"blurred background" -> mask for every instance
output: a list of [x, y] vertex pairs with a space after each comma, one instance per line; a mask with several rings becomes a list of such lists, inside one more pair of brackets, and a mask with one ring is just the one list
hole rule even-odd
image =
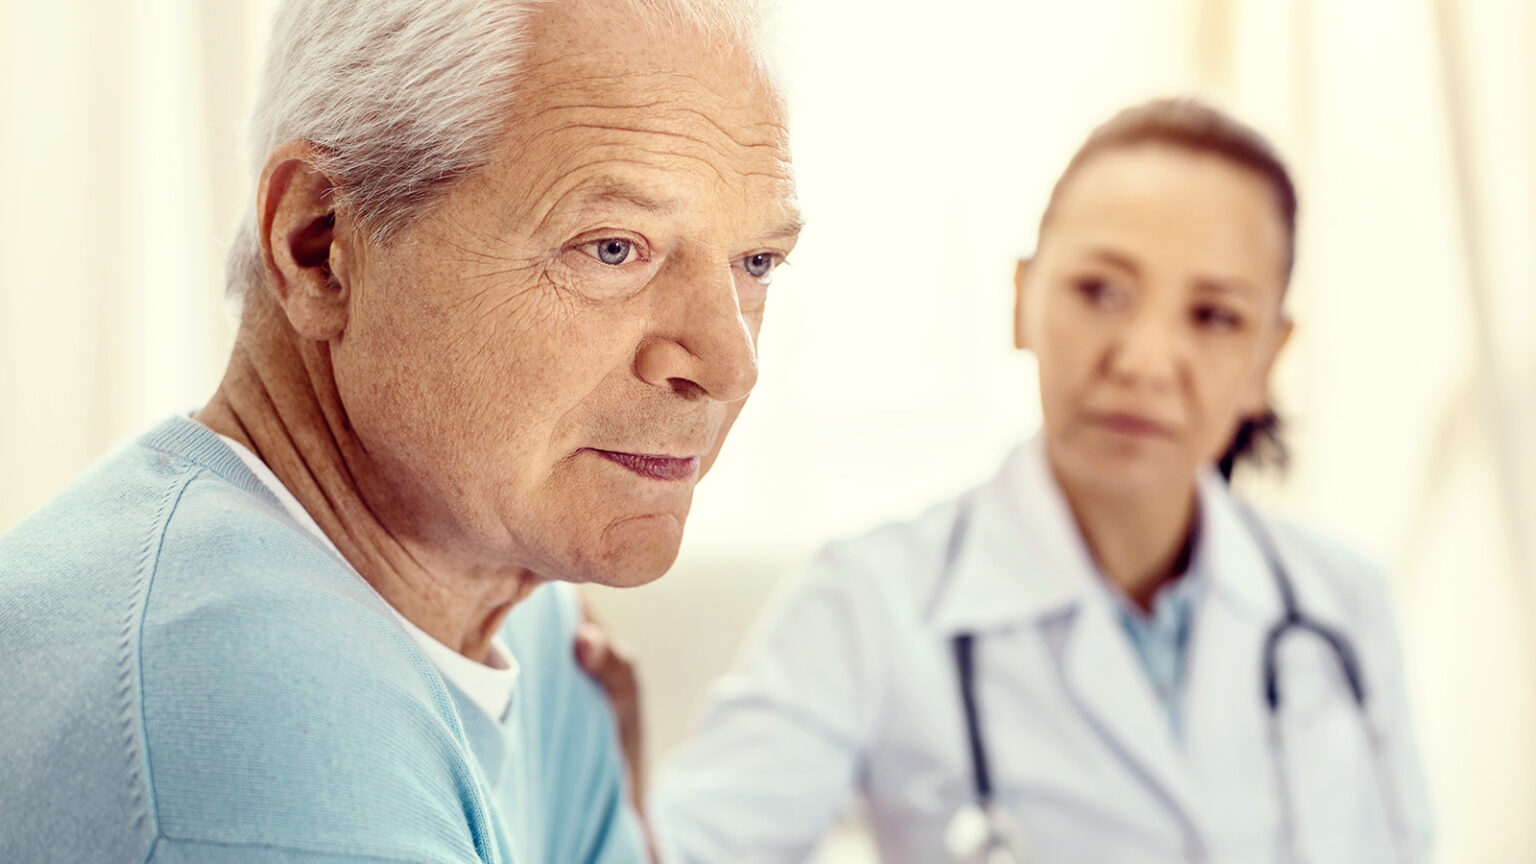
[[[1536, 5], [1526, 1], [1040, 0], [783, 0], [778, 28], [801, 196], [810, 227], [776, 284], [761, 344], [761, 382], [713, 473], [700, 489], [679, 564], [661, 583], [634, 591], [590, 595], [611, 628], [640, 654], [652, 754], [676, 745], [708, 679], [728, 667], [740, 634], [775, 581], [824, 540], [901, 517], [986, 478], [1039, 421], [1031, 360], [1010, 348], [1012, 261], [1026, 252], [1051, 183], [1088, 130], [1121, 106], [1156, 95], [1202, 93], [1267, 132], [1293, 165], [1303, 195], [1299, 266], [1290, 302], [1299, 329], [1279, 372], [1278, 400], [1291, 425], [1293, 470], [1248, 484], [1253, 498], [1347, 539], [1389, 567], [1401, 618], [1416, 718], [1438, 807], [1439, 862], [1536, 861], [1536, 453]], [[251, 191], [242, 134], [272, 0], [4, 0], [0, 10], [0, 533], [47, 500], [95, 459], [169, 414], [198, 407], [217, 385], [233, 332], [222, 289], [222, 254]], [[834, 837], [822, 861], [866, 861], [855, 830]]]

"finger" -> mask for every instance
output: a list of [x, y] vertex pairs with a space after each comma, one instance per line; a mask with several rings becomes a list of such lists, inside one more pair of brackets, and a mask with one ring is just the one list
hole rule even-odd
[[602, 674], [606, 667], [611, 664], [612, 654], [606, 633], [599, 627], [589, 622], [583, 622], [578, 626], [575, 641], [575, 651], [578, 662], [587, 673], [596, 677]]
[[600, 625], [601, 623], [595, 613], [592, 602], [589, 600], [586, 589], [580, 588], [575, 592], [577, 598], [578, 620], [584, 622], [592, 622]]
[[633, 696], [637, 688], [636, 678], [632, 666], [625, 662], [612, 652], [608, 652], [600, 663], [587, 673], [595, 678], [612, 700], [619, 701]]

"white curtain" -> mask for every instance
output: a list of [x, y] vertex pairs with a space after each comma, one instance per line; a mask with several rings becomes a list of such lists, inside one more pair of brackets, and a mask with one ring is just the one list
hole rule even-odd
[[250, 0], [77, 0], [41, 3], [8, 0], [0, 9], [0, 242], [0, 530], [6, 530], [113, 445], [173, 412], [191, 409], [207, 398], [222, 372], [231, 334], [221, 295], [223, 252], [244, 195], [241, 130], [267, 3]]
[[[1536, 647], [1531, 625], [1536, 619], [1536, 353], [1536, 143], [1536, 9], [1528, 3], [1455, 3], [1439, 0], [1434, 5], [1455, 195], [1456, 239], [1474, 346], [1471, 375], [1444, 411], [1421, 518], [1430, 538], [1412, 572], [1420, 581], [1414, 611], [1424, 663], [1425, 717], [1441, 734], [1434, 752], [1444, 773], [1441, 788], [1449, 850], [1465, 850], [1463, 860], [1536, 861], [1536, 830], [1529, 821], [1536, 803]], [[1487, 607], [1501, 612], [1485, 620]]]

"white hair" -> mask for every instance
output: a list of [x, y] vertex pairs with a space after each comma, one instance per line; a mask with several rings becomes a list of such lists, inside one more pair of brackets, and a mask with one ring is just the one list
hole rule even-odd
[[[528, 16], [538, 4], [582, 0], [285, 0], [277, 10], [250, 128], [252, 178], [258, 179], [269, 155], [284, 142], [303, 139], [316, 145], [322, 169], [335, 181], [337, 198], [346, 203], [374, 242], [385, 243], [457, 181], [486, 164], [493, 146], [502, 137], [513, 98], [513, 82], [527, 44]], [[762, 6], [755, 0], [627, 0], [645, 21], [664, 27], [687, 25], [745, 48], [759, 68], [764, 63]], [[251, 206], [239, 228], [227, 262], [227, 292], [237, 298], [264, 284], [265, 273]]]

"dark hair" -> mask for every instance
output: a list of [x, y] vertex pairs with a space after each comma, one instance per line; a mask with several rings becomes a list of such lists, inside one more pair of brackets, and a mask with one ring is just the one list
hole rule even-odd
[[[1257, 131], [1208, 104], [1189, 98], [1155, 100], [1125, 109], [1094, 130], [1076, 152], [1055, 184], [1038, 229], [1042, 237], [1068, 181], [1092, 158], [1105, 152], [1145, 145], [1161, 145], [1213, 156], [1252, 172], [1269, 185], [1286, 235], [1285, 277], [1288, 282], [1294, 264], [1298, 199], [1288, 168], [1267, 140]], [[1283, 421], [1271, 407], [1258, 414], [1244, 419], [1217, 465], [1228, 480], [1237, 464], [1272, 465], [1284, 469], [1288, 453], [1281, 434]]]

